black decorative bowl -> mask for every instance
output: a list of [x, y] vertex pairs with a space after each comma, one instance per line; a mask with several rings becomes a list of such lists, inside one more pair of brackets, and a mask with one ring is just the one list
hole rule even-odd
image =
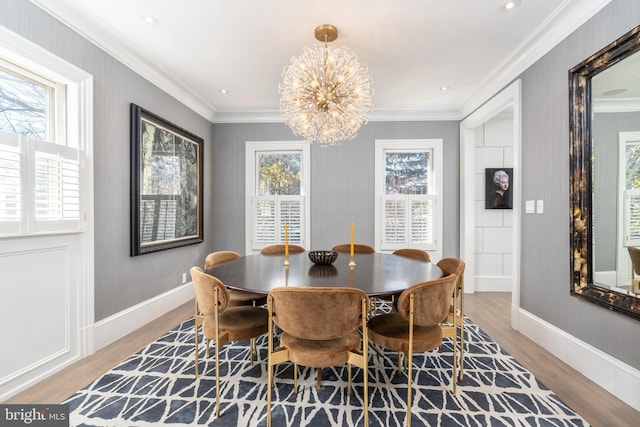
[[338, 258], [338, 253], [334, 251], [309, 251], [309, 257], [312, 262], [317, 265], [330, 265]]

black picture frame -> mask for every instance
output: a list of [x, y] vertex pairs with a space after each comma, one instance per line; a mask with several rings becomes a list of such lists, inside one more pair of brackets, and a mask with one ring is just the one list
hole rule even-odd
[[[513, 168], [485, 168], [485, 209], [513, 209], [512, 186], [513, 188]], [[499, 178], [504, 179], [505, 175], [507, 180], [507, 186], [506, 190], [502, 189], [495, 181]]]
[[130, 190], [131, 242], [130, 255], [135, 256], [203, 242], [203, 139], [132, 103], [130, 107], [130, 131], [131, 135], [130, 156], [131, 163]]

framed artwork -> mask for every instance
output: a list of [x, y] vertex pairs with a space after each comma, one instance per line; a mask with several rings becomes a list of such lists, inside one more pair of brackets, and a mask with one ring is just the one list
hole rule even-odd
[[130, 190], [131, 204], [131, 242], [130, 255], [134, 256], [203, 242], [203, 139], [185, 130], [132, 103], [130, 111], [131, 127], [131, 186]]
[[513, 176], [513, 168], [485, 168], [485, 209], [513, 209], [511, 188], [513, 184], [512, 178]]

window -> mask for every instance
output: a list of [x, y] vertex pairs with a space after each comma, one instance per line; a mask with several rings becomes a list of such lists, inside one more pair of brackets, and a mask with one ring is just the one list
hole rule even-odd
[[624, 184], [623, 194], [624, 208], [624, 215], [623, 222], [624, 226], [623, 235], [623, 246], [640, 246], [640, 132], [621, 132], [619, 137], [620, 139], [620, 177]]
[[380, 251], [389, 251], [407, 247], [433, 251], [438, 251], [441, 240], [441, 230], [442, 204], [441, 199], [442, 165], [442, 140], [381, 140], [376, 142], [376, 212], [376, 241]]
[[78, 138], [66, 138], [66, 88], [64, 84], [27, 70], [13, 63], [0, 59], [0, 159], [0, 236], [76, 230], [80, 229], [81, 195], [81, 152], [78, 148]]
[[246, 147], [247, 165], [247, 192], [249, 199], [247, 206], [247, 247], [250, 251], [257, 251], [268, 245], [284, 243], [285, 224], [287, 223], [290, 243], [308, 246], [309, 238], [309, 223], [308, 218], [309, 204], [307, 191], [309, 187], [309, 144], [294, 142], [248, 142]]

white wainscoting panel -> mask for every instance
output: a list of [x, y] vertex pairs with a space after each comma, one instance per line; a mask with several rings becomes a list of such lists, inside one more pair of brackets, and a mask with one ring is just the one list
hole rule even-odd
[[0, 250], [0, 271], [2, 275], [2, 297], [0, 305], [0, 321], [3, 326], [3, 342], [0, 349], [0, 402], [5, 397], [41, 379], [50, 373], [78, 359], [79, 355], [78, 310], [78, 272], [74, 261], [78, 246], [78, 236], [72, 235], [30, 237], [4, 240]]

